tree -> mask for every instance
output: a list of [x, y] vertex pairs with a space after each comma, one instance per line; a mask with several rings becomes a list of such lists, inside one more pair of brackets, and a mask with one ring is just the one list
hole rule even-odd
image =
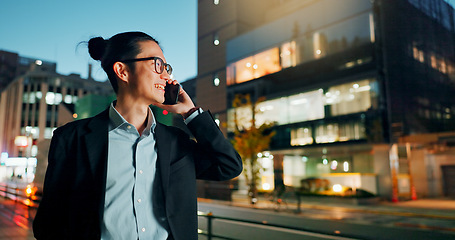
[[260, 173], [262, 166], [258, 159], [258, 153], [262, 152], [270, 147], [271, 138], [275, 135], [275, 131], [271, 131], [272, 123], [264, 123], [258, 127], [256, 125], [256, 115], [258, 112], [255, 106], [263, 99], [259, 99], [253, 103], [249, 94], [242, 95], [237, 93], [233, 102], [233, 108], [246, 107], [251, 108], [251, 119], [241, 122], [242, 119], [237, 116], [237, 110], [234, 116], [235, 129], [234, 133], [233, 146], [238, 152], [242, 159], [244, 167], [243, 173], [245, 177], [248, 188], [248, 195], [252, 204], [254, 204], [257, 200], [258, 186], [260, 177]]

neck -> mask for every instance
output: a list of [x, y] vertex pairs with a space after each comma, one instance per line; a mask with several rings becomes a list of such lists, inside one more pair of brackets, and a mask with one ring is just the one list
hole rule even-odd
[[145, 128], [147, 123], [148, 105], [139, 102], [135, 99], [130, 97], [121, 96], [117, 96], [117, 102], [115, 108], [122, 116], [123, 118], [131, 124], [138, 130], [139, 134], [142, 134], [142, 132]]

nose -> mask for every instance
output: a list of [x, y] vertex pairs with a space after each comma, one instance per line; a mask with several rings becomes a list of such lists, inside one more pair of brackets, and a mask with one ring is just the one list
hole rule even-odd
[[166, 80], [166, 81], [171, 79], [171, 77], [165, 69], [160, 75], [161, 79]]

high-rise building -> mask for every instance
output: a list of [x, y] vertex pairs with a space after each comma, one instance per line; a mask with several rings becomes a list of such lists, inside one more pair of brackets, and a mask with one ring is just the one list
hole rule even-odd
[[[275, 133], [269, 151], [260, 154], [263, 165], [260, 188], [268, 190], [281, 183], [298, 188], [304, 179], [319, 178], [354, 189], [362, 189], [389, 199], [408, 198], [419, 196], [441, 196], [449, 194], [441, 187], [450, 184], [440, 179], [449, 179], [451, 172], [440, 170], [445, 166], [455, 166], [455, 159], [451, 154], [455, 137], [455, 55], [455, 21], [453, 8], [443, 0], [342, 0], [278, 0], [248, 1], [198, 0], [198, 74], [196, 86], [198, 105], [212, 110], [221, 123], [220, 127], [227, 133], [232, 135], [236, 116], [246, 122], [254, 116], [251, 108], [232, 108], [232, 102], [237, 94], [249, 94], [253, 101], [263, 100], [256, 105], [255, 124], [273, 123]], [[408, 142], [407, 137], [420, 134], [434, 134], [442, 137], [430, 142], [419, 142], [417, 137]], [[434, 145], [442, 146], [441, 151], [433, 152]]]

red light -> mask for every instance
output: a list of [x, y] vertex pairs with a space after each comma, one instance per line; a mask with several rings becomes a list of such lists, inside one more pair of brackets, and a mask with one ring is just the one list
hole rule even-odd
[[168, 111], [167, 110], [163, 110], [163, 115], [167, 115], [168, 113]]

